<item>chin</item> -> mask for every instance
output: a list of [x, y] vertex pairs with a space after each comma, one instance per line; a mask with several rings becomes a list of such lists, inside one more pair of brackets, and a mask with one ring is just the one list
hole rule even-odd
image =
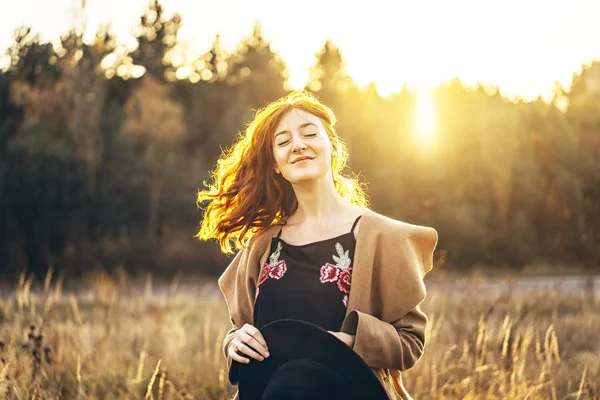
[[328, 174], [320, 173], [311, 173], [307, 171], [306, 173], [298, 174], [296, 174], [289, 179], [285, 178], [292, 184], [297, 184], [309, 182], [317, 181], [325, 177]]

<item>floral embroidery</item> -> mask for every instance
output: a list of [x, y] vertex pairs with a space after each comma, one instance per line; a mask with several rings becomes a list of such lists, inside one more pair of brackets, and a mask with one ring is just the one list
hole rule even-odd
[[287, 270], [287, 268], [286, 264], [284, 260], [280, 260], [274, 267], [271, 267], [271, 269], [269, 273], [269, 277], [275, 279], [279, 279], [284, 275]]
[[337, 283], [339, 290], [347, 294], [349, 293], [351, 284], [351, 277], [352, 267], [349, 267], [349, 268], [342, 270], [339, 275], [339, 279], [338, 279]]
[[256, 291], [255, 300], [258, 296], [259, 292], [259, 287], [269, 278], [276, 279], [280, 279], [284, 275], [287, 270], [285, 260], [279, 260], [280, 255], [282, 247], [281, 242], [278, 242], [277, 246], [274, 252], [269, 256], [269, 262], [265, 263], [261, 272], [259, 279], [258, 286]]
[[344, 251], [344, 250], [342, 246], [338, 241], [335, 246], [338, 255], [333, 255], [332, 257], [338, 267], [338, 268], [343, 269], [349, 268], [351, 264], [351, 260], [349, 256], [349, 250]]
[[336, 265], [333, 265], [329, 263], [327, 263], [321, 268], [320, 275], [320, 281], [321, 283], [330, 282], [335, 282], [338, 278], [340, 274], [340, 271]]
[[342, 300], [345, 306], [347, 306], [351, 283], [351, 277], [352, 273], [351, 260], [349, 256], [349, 250], [344, 250], [341, 244], [339, 242], [335, 244], [337, 255], [334, 254], [332, 257], [336, 264], [335, 265], [327, 263], [321, 267], [320, 274], [320, 283], [336, 282], [339, 290], [345, 294]]
[[261, 273], [258, 284], [259, 286], [267, 279], [268, 279], [271, 269], [270, 265], [267, 263], [266, 262]]

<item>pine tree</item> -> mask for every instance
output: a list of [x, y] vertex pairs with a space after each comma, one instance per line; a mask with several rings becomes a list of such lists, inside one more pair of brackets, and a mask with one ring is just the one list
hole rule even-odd
[[322, 49], [316, 55], [317, 60], [315, 64], [310, 70], [307, 88], [312, 91], [319, 94], [319, 97], [325, 101], [335, 99], [339, 93], [344, 92], [350, 89], [352, 85], [352, 81], [346, 70], [346, 64], [343, 58], [341, 51], [331, 40], [327, 40]]
[[237, 93], [243, 93], [246, 98], [245, 103], [254, 108], [262, 106], [266, 103], [275, 100], [285, 93], [285, 82], [287, 74], [286, 66], [279, 56], [271, 49], [269, 41], [264, 37], [261, 25], [256, 22], [252, 35], [241, 42], [237, 51], [229, 58], [226, 81], [235, 88]]
[[175, 14], [170, 18], [165, 18], [163, 7], [158, 0], [151, 0], [147, 9], [141, 17], [139, 26], [135, 28], [135, 34], [138, 46], [130, 55], [134, 64], [143, 66], [150, 75], [162, 81], [166, 79], [167, 70], [172, 67], [164, 65], [165, 55], [177, 45], [177, 34], [181, 26], [182, 21], [179, 15]]

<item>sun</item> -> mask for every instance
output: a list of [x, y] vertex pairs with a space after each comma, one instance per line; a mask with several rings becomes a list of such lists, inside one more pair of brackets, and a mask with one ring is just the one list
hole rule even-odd
[[436, 141], [436, 122], [437, 118], [435, 105], [432, 90], [430, 89], [418, 89], [415, 95], [416, 99], [414, 109], [414, 119], [413, 131], [415, 140], [423, 146], [432, 147]]

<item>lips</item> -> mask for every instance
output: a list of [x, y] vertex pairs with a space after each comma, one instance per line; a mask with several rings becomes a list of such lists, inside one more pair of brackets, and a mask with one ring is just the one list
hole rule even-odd
[[304, 156], [302, 157], [297, 158], [291, 162], [293, 163], [291, 164], [294, 164], [300, 161], [307, 160], [311, 160], [315, 157]]

